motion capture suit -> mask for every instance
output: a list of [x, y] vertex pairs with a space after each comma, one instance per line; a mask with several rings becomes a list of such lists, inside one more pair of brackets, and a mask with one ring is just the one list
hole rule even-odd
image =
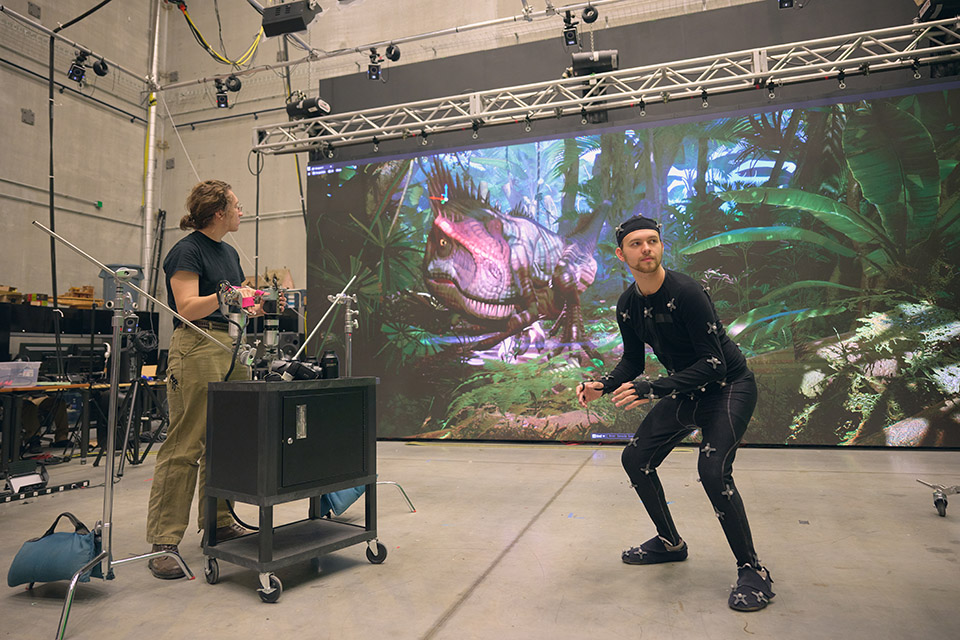
[[[624, 347], [623, 357], [611, 373], [600, 380], [605, 395], [631, 380], [639, 399], [657, 400], [622, 453], [622, 464], [661, 537], [675, 546], [682, 541], [670, 514], [656, 470], [670, 451], [697, 428], [702, 434], [698, 467], [701, 482], [739, 565], [759, 566], [744, 507], [732, 476], [732, 463], [756, 404], [757, 390], [755, 379], [738, 347], [728, 338], [707, 291], [691, 277], [665, 269], [665, 279], [658, 291], [645, 297], [635, 282], [618, 298], [617, 319]], [[649, 344], [669, 375], [652, 380], [643, 374], [645, 363], [645, 344]], [[636, 216], [617, 228], [618, 245], [632, 231], [649, 228], [659, 230], [659, 222]]]

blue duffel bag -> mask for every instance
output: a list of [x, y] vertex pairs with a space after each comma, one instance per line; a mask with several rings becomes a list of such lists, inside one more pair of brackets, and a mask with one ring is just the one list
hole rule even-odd
[[[64, 512], [57, 516], [54, 522], [42, 536], [25, 542], [14, 559], [8, 572], [7, 580], [9, 587], [38, 582], [48, 582], [71, 579], [74, 574], [101, 553], [101, 537], [99, 531], [92, 532], [70, 512]], [[71, 533], [54, 531], [62, 517], [67, 517], [74, 525], [75, 531]], [[97, 564], [92, 570], [86, 572], [79, 577], [80, 582], [88, 582], [91, 576], [103, 579], [101, 565]]]

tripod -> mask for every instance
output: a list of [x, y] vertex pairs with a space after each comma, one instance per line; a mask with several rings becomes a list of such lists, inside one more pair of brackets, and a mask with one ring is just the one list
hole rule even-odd
[[[168, 413], [164, 408], [160, 395], [142, 375], [138, 375], [129, 388], [118, 412], [118, 422], [123, 420], [123, 444], [119, 451], [122, 455], [117, 471], [117, 479], [122, 478], [125, 461], [129, 460], [131, 464], [138, 465], [143, 463], [155, 443], [163, 440], [166, 428], [170, 425]], [[140, 450], [141, 436], [143, 432], [140, 428], [148, 417], [144, 412], [149, 406], [160, 416], [160, 423], [146, 441], [146, 446], [141, 454]], [[133, 345], [127, 348], [134, 350], [134, 361], [132, 371], [141, 372], [143, 364], [143, 348], [138, 340], [133, 340]], [[105, 450], [101, 448], [93, 466], [98, 466]], [[110, 423], [113, 428], [119, 429], [122, 425]], [[146, 348], [151, 351], [156, 345]]]
[[[117, 474], [118, 478], [123, 476], [124, 461], [129, 460], [131, 464], [138, 465], [143, 463], [153, 445], [162, 438], [165, 431], [169, 424], [168, 412], [163, 408], [158, 392], [148, 384], [141, 375], [132, 384], [124, 401], [124, 409], [122, 414], [127, 416], [122, 454]], [[158, 412], [161, 418], [160, 423], [152, 432], [142, 453], [139, 452], [140, 436], [143, 432], [139, 427], [144, 421], [144, 409], [148, 404]], [[138, 355], [138, 364], [141, 359]]]

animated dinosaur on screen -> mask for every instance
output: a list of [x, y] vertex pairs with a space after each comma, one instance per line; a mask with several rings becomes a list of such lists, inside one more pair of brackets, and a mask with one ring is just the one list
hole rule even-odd
[[570, 237], [563, 237], [529, 218], [518, 208], [508, 214], [498, 211], [488, 197], [474, 187], [468, 177], [452, 176], [446, 167], [435, 162], [427, 181], [434, 218], [425, 250], [423, 269], [428, 290], [448, 308], [464, 315], [472, 325], [469, 332], [477, 338], [468, 347], [478, 351], [492, 347], [541, 319], [555, 321], [550, 335], [558, 336], [562, 347], [593, 351], [584, 335], [579, 295], [595, 280], [597, 264], [593, 256], [603, 220], [597, 211], [583, 215]]

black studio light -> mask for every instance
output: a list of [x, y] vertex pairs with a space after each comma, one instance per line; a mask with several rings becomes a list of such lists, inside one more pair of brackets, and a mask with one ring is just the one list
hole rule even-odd
[[263, 8], [262, 16], [262, 26], [265, 36], [269, 37], [306, 30], [308, 25], [316, 15], [322, 12], [322, 8], [311, 0], [295, 0]]
[[297, 91], [292, 94], [288, 100], [285, 108], [288, 116], [291, 120], [320, 117], [329, 114], [331, 110], [330, 105], [325, 101], [319, 98], [308, 98], [302, 91]]

